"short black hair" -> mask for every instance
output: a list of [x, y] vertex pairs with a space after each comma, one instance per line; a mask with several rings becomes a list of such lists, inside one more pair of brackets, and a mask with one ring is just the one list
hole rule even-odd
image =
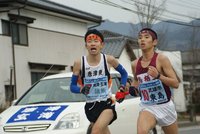
[[147, 31], [145, 30], [152, 32], [154, 35], [156, 40], [157, 39], [158, 39], [157, 33], [152, 29], [150, 28], [145, 28], [141, 29], [139, 33], [143, 31]]
[[87, 31], [84, 38], [86, 43], [86, 39], [88, 35], [93, 34], [97, 35], [101, 38], [102, 42], [104, 42], [104, 38], [101, 32], [95, 29], [91, 29]]

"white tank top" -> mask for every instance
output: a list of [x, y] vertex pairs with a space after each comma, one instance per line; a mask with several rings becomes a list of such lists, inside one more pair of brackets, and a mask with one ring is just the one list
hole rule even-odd
[[89, 65], [87, 61], [86, 56], [84, 56], [84, 62], [82, 60], [82, 64], [84, 63], [85, 67], [85, 76], [83, 80], [84, 82], [84, 87], [85, 85], [89, 85], [91, 86], [90, 91], [91, 92], [87, 95], [86, 96], [87, 102], [104, 101], [111, 97], [111, 91], [108, 87], [108, 77], [106, 76], [105, 69], [103, 54], [101, 54], [101, 58], [99, 64], [95, 66], [93, 66]]

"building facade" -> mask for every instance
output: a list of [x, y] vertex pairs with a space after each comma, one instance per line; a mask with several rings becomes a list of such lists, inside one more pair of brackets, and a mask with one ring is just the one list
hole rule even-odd
[[84, 35], [88, 28], [89, 27], [99, 25], [102, 20], [101, 16], [98, 16], [65, 6], [45, 0], [1, 0], [0, 3], [1, 6], [0, 11], [0, 70], [1, 74], [0, 79], [0, 101], [3, 106], [6, 102], [10, 103], [14, 99], [19, 97], [33, 84], [38, 80], [45, 75], [53, 74], [65, 71], [70, 71], [73, 61], [82, 55], [86, 53], [84, 42]]

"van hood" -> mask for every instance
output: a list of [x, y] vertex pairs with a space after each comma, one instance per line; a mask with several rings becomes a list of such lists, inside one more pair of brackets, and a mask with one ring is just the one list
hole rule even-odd
[[6, 125], [15, 125], [30, 124], [47, 123], [58, 122], [61, 118], [67, 114], [74, 112], [80, 111], [84, 109], [84, 103], [83, 103], [77, 102], [79, 103], [58, 103], [46, 104], [28, 105], [17, 105], [9, 107], [9, 108], [0, 114], [1, 120], [1, 124]]

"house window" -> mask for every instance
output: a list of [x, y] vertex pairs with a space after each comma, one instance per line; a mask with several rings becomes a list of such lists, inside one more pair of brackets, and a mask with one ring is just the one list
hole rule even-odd
[[68, 65], [61, 65], [49, 64], [37, 63], [29, 62], [29, 66], [31, 70], [31, 83], [33, 84], [45, 76], [56, 74], [62, 72], [60, 71], [64, 71], [67, 66]]
[[2, 34], [8, 36], [12, 35], [10, 33], [10, 25], [9, 21], [2, 20]]
[[27, 26], [26, 24], [12, 23], [11, 23], [8, 21], [2, 20], [2, 31], [3, 35], [11, 36], [11, 32], [10, 28], [12, 28], [12, 35], [13, 43], [19, 45], [28, 45], [28, 39]]
[[12, 85], [13, 86], [7, 85], [5, 85], [5, 99], [8, 104], [9, 102], [9, 106], [11, 104], [14, 99], [14, 86]]
[[27, 30], [27, 26], [23, 24], [12, 23], [12, 27], [13, 31], [12, 30], [13, 37], [12, 35], [13, 41], [13, 43], [16, 44], [24, 45], [28, 45], [28, 39]]
[[56, 73], [47, 73], [47, 74], [43, 72], [31, 72], [31, 84], [33, 84], [38, 81], [45, 76], [52, 75]]

